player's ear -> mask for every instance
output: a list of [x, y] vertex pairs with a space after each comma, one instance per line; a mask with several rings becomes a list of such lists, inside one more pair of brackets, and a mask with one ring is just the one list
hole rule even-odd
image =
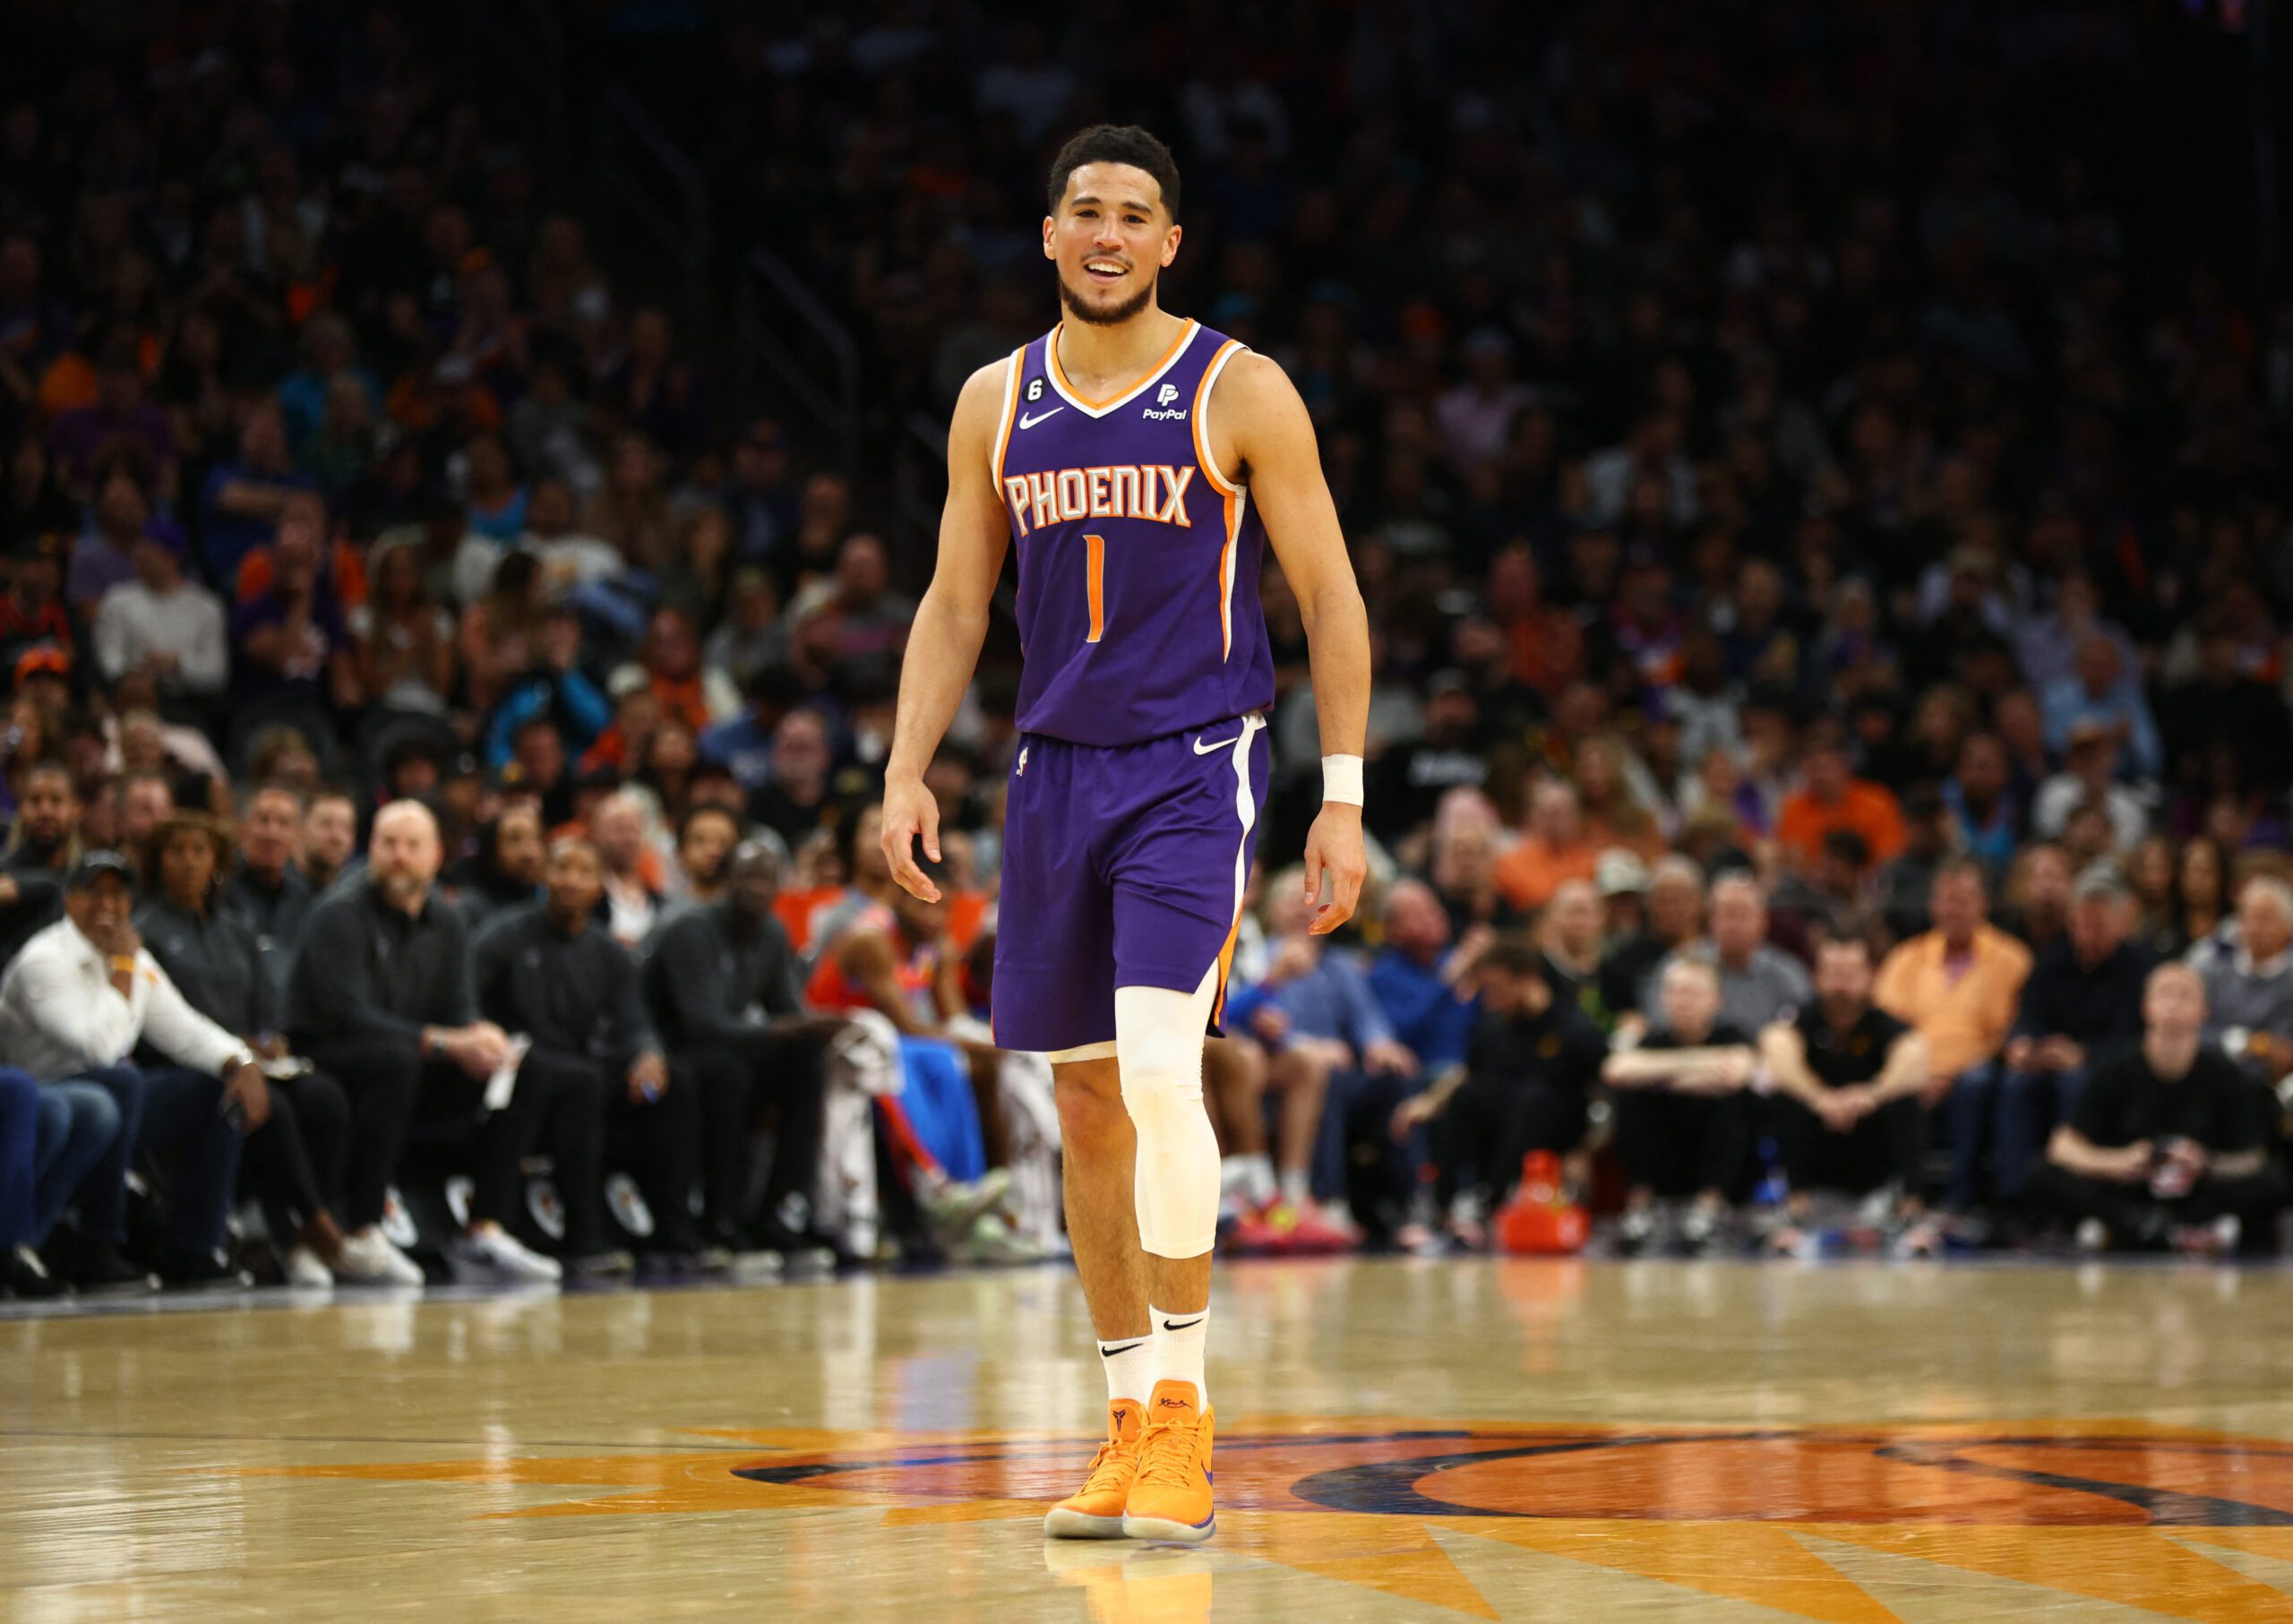
[[1046, 214], [1043, 220], [1042, 231], [1043, 256], [1048, 260], [1055, 259], [1054, 234], [1056, 223], [1054, 215]]
[[1173, 263], [1182, 236], [1182, 227], [1173, 223], [1166, 235], [1160, 253], [1160, 265], [1167, 269]]

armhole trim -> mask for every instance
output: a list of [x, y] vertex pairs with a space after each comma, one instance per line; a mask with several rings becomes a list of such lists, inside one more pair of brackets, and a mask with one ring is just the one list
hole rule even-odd
[[1007, 376], [998, 433], [993, 445], [991, 475], [1000, 501], [1003, 485], [1003, 467], [1018, 407], [1020, 377], [1023, 373], [1027, 347], [1023, 346], [1009, 357], [1009, 369]]
[[1228, 361], [1245, 348], [1239, 340], [1227, 338], [1208, 364], [1198, 384], [1193, 409], [1193, 436], [1199, 467], [1213, 488], [1221, 494], [1232, 498], [1242, 488], [1222, 475], [1214, 460], [1208, 425], [1208, 410], [1215, 382]]

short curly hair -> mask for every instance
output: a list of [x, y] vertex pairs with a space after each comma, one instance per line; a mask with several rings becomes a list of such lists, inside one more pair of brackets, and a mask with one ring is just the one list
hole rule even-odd
[[1068, 141], [1054, 158], [1048, 176], [1047, 211], [1055, 215], [1074, 170], [1086, 164], [1104, 162], [1127, 165], [1143, 170], [1157, 182], [1163, 203], [1174, 221], [1181, 212], [1181, 175], [1171, 149], [1143, 126], [1100, 124], [1086, 128]]

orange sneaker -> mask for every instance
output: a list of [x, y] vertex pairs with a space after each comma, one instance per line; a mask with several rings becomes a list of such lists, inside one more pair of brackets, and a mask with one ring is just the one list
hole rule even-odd
[[1124, 1508], [1138, 1469], [1143, 1427], [1139, 1402], [1123, 1399], [1109, 1402], [1108, 1440], [1101, 1446], [1090, 1463], [1085, 1486], [1078, 1493], [1057, 1504], [1045, 1517], [1046, 1537], [1072, 1539], [1121, 1538], [1124, 1534]]
[[1195, 1384], [1166, 1379], [1156, 1384], [1148, 1404], [1149, 1422], [1140, 1440], [1138, 1468], [1121, 1520], [1121, 1531], [1131, 1538], [1195, 1542], [1208, 1539], [1215, 1532], [1212, 1463], [1214, 1413], [1200, 1406]]

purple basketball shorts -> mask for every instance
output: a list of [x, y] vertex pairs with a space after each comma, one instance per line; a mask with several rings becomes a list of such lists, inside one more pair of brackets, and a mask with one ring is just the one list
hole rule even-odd
[[1116, 987], [1147, 986], [1192, 993], [1215, 965], [1218, 989], [1207, 1031], [1216, 1035], [1241, 904], [1270, 769], [1265, 719], [1254, 715], [1128, 746], [1090, 746], [1036, 735], [1024, 735], [1009, 778], [992, 1016], [996, 1044], [1008, 1051], [1056, 1052], [1114, 1041]]

